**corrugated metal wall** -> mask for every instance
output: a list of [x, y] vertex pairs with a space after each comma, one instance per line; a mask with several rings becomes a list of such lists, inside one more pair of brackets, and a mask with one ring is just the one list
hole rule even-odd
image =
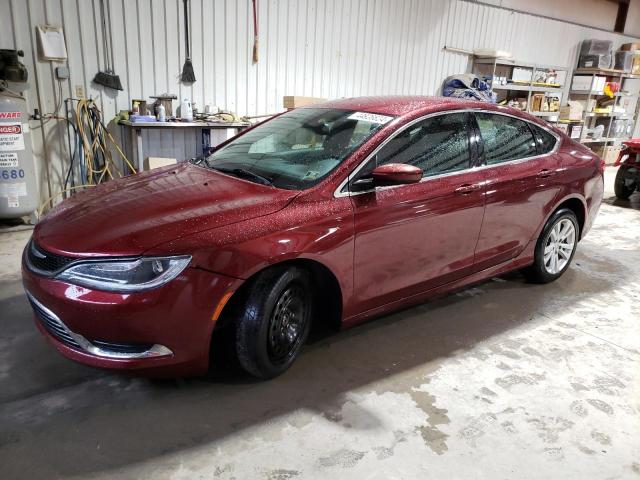
[[[192, 54], [197, 82], [189, 87], [178, 81], [184, 59], [182, 0], [110, 0], [116, 69], [124, 86], [124, 92], [110, 93], [90, 82], [103, 63], [99, 0], [0, 0], [0, 48], [23, 48], [32, 86], [28, 94], [29, 108], [52, 113], [59, 98], [73, 97], [76, 84], [101, 104], [106, 119], [112, 118], [118, 110], [129, 108], [131, 99], [167, 92], [190, 97], [201, 107], [208, 103], [246, 115], [281, 111], [282, 95], [303, 95], [328, 98], [378, 94], [434, 94], [446, 76], [467, 70], [467, 57], [441, 51], [444, 45], [468, 49], [487, 47], [511, 51], [519, 60], [573, 66], [578, 45], [583, 38], [613, 39], [616, 45], [629, 41], [628, 37], [461, 0], [259, 0], [259, 63], [252, 65], [253, 32], [250, 0], [191, 0]], [[69, 158], [64, 122], [50, 121], [42, 129], [32, 122], [35, 159], [44, 185], [42, 197], [47, 198], [47, 171], [53, 192], [60, 190]], [[58, 83], [54, 75], [54, 65], [37, 59], [35, 26], [41, 24], [61, 25], [65, 31], [71, 80]]]

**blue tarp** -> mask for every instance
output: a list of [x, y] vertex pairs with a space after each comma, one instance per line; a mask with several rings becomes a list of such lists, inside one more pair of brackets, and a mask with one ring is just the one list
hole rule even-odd
[[471, 74], [465, 74], [461, 75], [456, 75], [448, 77], [444, 82], [443, 87], [443, 96], [480, 100], [491, 103], [496, 103], [496, 94], [491, 90], [491, 86], [475, 75]]

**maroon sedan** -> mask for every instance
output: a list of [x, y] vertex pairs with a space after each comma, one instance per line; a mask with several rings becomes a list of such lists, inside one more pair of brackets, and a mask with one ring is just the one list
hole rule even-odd
[[381, 97], [339, 100], [286, 112], [246, 131], [219, 147], [208, 157], [110, 182], [65, 201], [37, 225], [23, 256], [24, 285], [40, 330], [64, 356], [92, 366], [125, 369], [148, 369], [166, 375], [200, 374], [208, 370], [214, 332], [225, 330], [243, 369], [265, 379], [282, 373], [293, 363], [306, 339], [312, 323], [345, 327], [514, 269], [524, 269], [531, 281], [551, 282], [567, 270], [579, 242], [593, 223], [603, 195], [603, 166], [599, 157], [540, 120], [512, 109], [477, 102], [425, 97]]

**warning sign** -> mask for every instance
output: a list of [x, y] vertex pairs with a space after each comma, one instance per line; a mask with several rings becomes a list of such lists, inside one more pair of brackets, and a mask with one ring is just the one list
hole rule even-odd
[[21, 123], [0, 123], [0, 151], [16, 151], [25, 149], [22, 125]]
[[0, 168], [14, 168], [18, 167], [18, 154], [13, 152], [0, 152]]
[[0, 197], [13, 197], [26, 196], [27, 192], [26, 183], [24, 182], [17, 183], [0, 183]]

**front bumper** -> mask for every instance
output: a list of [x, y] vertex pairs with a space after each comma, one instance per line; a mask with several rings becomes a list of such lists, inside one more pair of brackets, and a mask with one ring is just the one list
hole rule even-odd
[[220, 301], [237, 288], [236, 279], [189, 267], [175, 279], [159, 288], [141, 293], [123, 294], [93, 290], [37, 275], [26, 269], [23, 262], [23, 283], [34, 311], [37, 327], [63, 356], [94, 367], [117, 369], [144, 369], [153, 374], [164, 375], [198, 375], [206, 372], [209, 365], [210, 340], [215, 322], [213, 316]]

